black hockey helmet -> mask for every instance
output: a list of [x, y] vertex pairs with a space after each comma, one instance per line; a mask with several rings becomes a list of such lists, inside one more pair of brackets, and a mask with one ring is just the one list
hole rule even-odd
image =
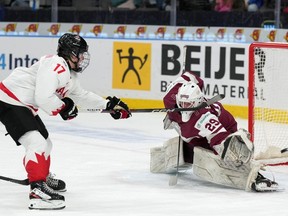
[[[89, 64], [90, 60], [90, 56], [88, 52], [88, 46], [85, 40], [80, 36], [75, 34], [69, 33], [65, 33], [59, 38], [57, 51], [58, 55], [64, 58], [64, 59], [68, 59], [72, 61], [76, 66], [77, 67], [73, 69], [73, 71], [78, 72], [82, 72]], [[71, 60], [71, 56], [74, 56], [78, 58], [78, 62], [75, 62]]]

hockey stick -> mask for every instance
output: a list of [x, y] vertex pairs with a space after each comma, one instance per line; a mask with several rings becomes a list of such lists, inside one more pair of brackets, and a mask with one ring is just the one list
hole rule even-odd
[[[198, 106], [197, 107], [187, 108], [176, 108], [168, 109], [164, 108], [154, 109], [134, 109], [134, 112], [166, 112], [185, 111], [194, 111], [211, 105], [214, 103], [219, 101], [225, 97], [225, 95], [221, 94], [219, 95], [217, 95], [210, 99], [204, 102]], [[18, 184], [23, 185], [29, 185], [29, 180], [27, 179], [21, 180], [7, 177], [3, 176], [0, 176], [0, 180], [2, 180]], [[178, 153], [177, 160], [177, 172], [175, 177], [173, 177], [177, 179], [176, 180], [171, 180], [171, 185], [172, 183], [172, 181], [175, 182], [174, 185], [177, 184], [178, 172], [178, 165], [179, 155]], [[97, 112], [101, 111], [102, 110], [94, 109], [87, 109], [87, 111], [92, 112], [98, 111]], [[106, 111], [106, 113], [112, 112], [110, 111]], [[178, 151], [180, 151], [180, 147], [178, 147]], [[169, 184], [170, 186], [170, 182], [169, 180]]]
[[169, 186], [173, 186], [177, 184], [179, 171], [179, 166], [180, 154], [180, 150], [182, 142], [181, 136], [179, 136], [178, 145], [177, 160], [176, 170], [176, 174], [171, 176], [169, 180]]
[[[219, 94], [206, 101], [202, 103], [198, 106], [197, 107], [183, 108], [159, 108], [135, 109], [130, 109], [130, 112], [133, 113], [144, 113], [151, 112], [155, 113], [162, 112], [170, 112], [189, 111], [193, 111], [198, 110], [205, 107], [210, 106], [210, 105], [223, 99], [226, 96], [223, 94]], [[109, 110], [93, 109], [81, 109], [80, 107], [80, 111], [83, 112], [96, 112], [105, 113], [109, 113], [113, 112], [113, 110]]]
[[27, 179], [21, 180], [7, 177], [3, 176], [0, 176], [0, 180], [2, 180], [18, 184], [23, 185], [29, 185], [29, 180]]
[[[178, 143], [177, 156], [176, 173], [176, 174], [171, 176], [169, 180], [169, 186], [175, 186], [177, 184], [179, 171], [179, 167], [180, 153], [181, 144], [182, 144], [181, 136], [179, 136]], [[184, 46], [183, 53], [183, 60], [182, 69], [182, 73], [183, 75], [185, 71], [186, 59], [186, 52], [187, 46]]]

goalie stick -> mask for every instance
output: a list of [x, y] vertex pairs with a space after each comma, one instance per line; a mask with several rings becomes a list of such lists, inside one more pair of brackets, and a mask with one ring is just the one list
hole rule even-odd
[[182, 142], [181, 136], [179, 136], [178, 142], [177, 157], [176, 172], [176, 174], [171, 176], [169, 180], [169, 186], [173, 186], [177, 184], [179, 171], [179, 166], [180, 154], [180, 150]]
[[[179, 135], [178, 143], [177, 156], [176, 173], [176, 174], [171, 176], [169, 180], [169, 186], [175, 186], [177, 184], [179, 171], [179, 166], [180, 154], [180, 150], [182, 142], [181, 136]], [[182, 72], [182, 76], [185, 72], [186, 58], [186, 52], [187, 46], [184, 46], [183, 53], [183, 57]], [[222, 95], [223, 97], [224, 99], [224, 95]], [[200, 107], [202, 104], [204, 103], [200, 104]]]
[[[162, 112], [169, 112], [188, 111], [193, 111], [198, 110], [205, 107], [210, 106], [210, 105], [223, 99], [226, 96], [223, 94], [219, 94], [206, 101], [202, 103], [198, 106], [197, 107], [183, 108], [159, 108], [135, 109], [130, 109], [130, 112], [133, 113], [137, 113], [157, 112], [155, 113]], [[105, 113], [109, 113], [113, 112], [113, 110], [109, 110], [93, 109], [81, 109], [80, 107], [81, 112], [96, 112]]]

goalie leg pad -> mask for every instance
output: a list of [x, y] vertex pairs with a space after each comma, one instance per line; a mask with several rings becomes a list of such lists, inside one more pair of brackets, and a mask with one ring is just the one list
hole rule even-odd
[[[172, 173], [176, 172], [177, 168], [178, 149], [179, 143], [179, 137], [175, 137], [175, 138], [170, 139], [164, 143], [162, 147], [155, 147], [150, 149], [150, 172], [155, 173]], [[183, 144], [181, 139], [180, 141], [179, 164], [178, 170], [185, 170], [191, 168], [191, 164], [187, 163], [185, 163], [183, 155]]]
[[165, 151], [163, 147], [155, 147], [150, 149], [150, 172], [155, 173], [165, 173]]
[[218, 184], [226, 186], [245, 190], [250, 192], [252, 182], [256, 179], [259, 169], [260, 171], [260, 166], [255, 167], [251, 170], [250, 163], [245, 164], [239, 167], [237, 164], [231, 162], [227, 162], [223, 160], [218, 156], [211, 151], [200, 147], [194, 147], [194, 154], [193, 173], [197, 176], [207, 181]]

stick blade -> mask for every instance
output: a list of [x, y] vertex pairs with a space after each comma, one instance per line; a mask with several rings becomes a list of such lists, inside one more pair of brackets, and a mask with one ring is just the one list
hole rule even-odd
[[178, 176], [176, 175], [172, 175], [174, 176], [170, 176], [169, 182], [169, 186], [175, 186], [177, 184]]
[[30, 183], [29, 184], [29, 179], [27, 179], [21, 180], [8, 177], [2, 176], [0, 176], [0, 180], [2, 180], [18, 184], [23, 185], [29, 185]]

